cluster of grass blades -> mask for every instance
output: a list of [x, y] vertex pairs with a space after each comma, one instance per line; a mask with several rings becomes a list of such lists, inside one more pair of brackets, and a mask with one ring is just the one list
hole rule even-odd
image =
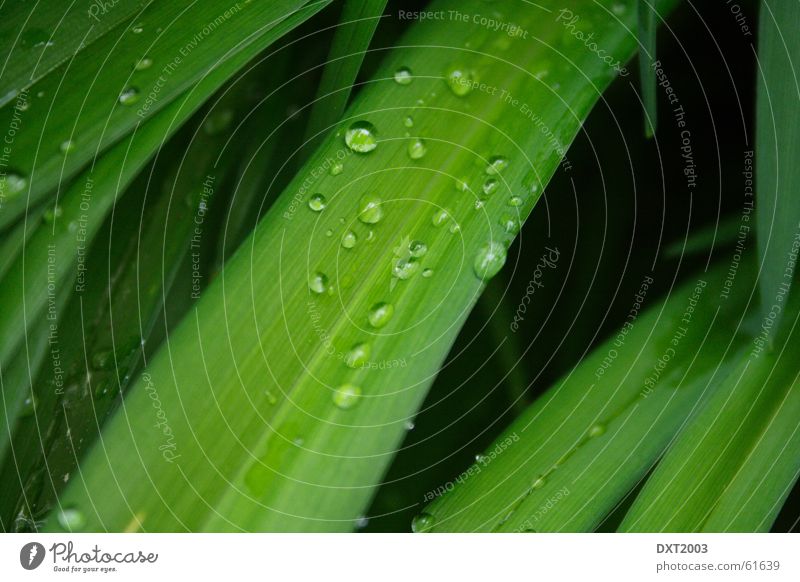
[[[593, 108], [638, 50], [646, 135], [656, 128], [655, 30], [678, 5], [678, 0], [541, 2], [435, 0], [423, 8], [438, 18], [405, 17], [387, 0], [162, 3], [128, 0], [87, 20], [85, 3], [42, 16], [17, 4], [0, 26], [7, 65], [0, 76], [0, 128], [19, 126], [2, 178], [0, 303], [16, 307], [0, 312], [0, 526], [7, 531], [351, 531], [364, 527], [372, 506], [415, 512], [412, 531], [769, 531], [800, 472], [795, 324], [800, 297], [789, 293], [786, 259], [799, 217], [789, 192], [800, 180], [792, 164], [780, 164], [796, 145], [797, 128], [788, 122], [798, 98], [797, 85], [783, 85], [799, 47], [778, 25], [798, 15], [794, 6], [764, 1], [760, 26], [757, 155], [772, 177], [759, 178], [772, 197], [758, 216], [759, 249], [736, 262], [735, 287], [714, 226], [667, 248], [666, 261], [709, 252], [705, 265], [659, 289], [645, 276], [631, 310], [575, 356], [549, 388], [529, 403], [532, 370], [520, 364], [528, 352], [506, 329], [520, 312], [496, 278], [502, 269], [536, 265], [516, 239], [537, 204]], [[400, 453], [425, 445], [407, 440], [438, 373], [445, 377], [460, 332], [480, 298], [492, 344], [482, 352], [500, 361], [510, 404], [484, 450], [454, 475], [441, 472], [423, 499], [390, 501], [381, 486]], [[540, 268], [554, 271], [568, 260], [548, 246]]]

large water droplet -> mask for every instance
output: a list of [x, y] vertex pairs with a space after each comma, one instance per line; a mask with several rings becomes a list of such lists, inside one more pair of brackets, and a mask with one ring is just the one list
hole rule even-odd
[[424, 141], [419, 138], [415, 138], [408, 144], [407, 153], [411, 159], [420, 159], [425, 156], [427, 151], [427, 147]]
[[546, 483], [546, 479], [543, 475], [535, 480], [531, 486], [532, 489], [537, 490], [543, 488]]
[[493, 178], [488, 178], [484, 183], [482, 189], [485, 195], [490, 195], [497, 191], [499, 184], [497, 180]]
[[434, 526], [436, 521], [434, 516], [428, 513], [423, 512], [414, 517], [411, 524], [412, 532], [417, 533], [422, 533], [430, 531]]
[[476, 81], [476, 77], [473, 71], [467, 69], [459, 65], [454, 65], [447, 69], [445, 76], [448, 85], [451, 91], [457, 96], [465, 96], [471, 92]]
[[474, 271], [477, 277], [484, 280], [490, 279], [500, 271], [504, 264], [506, 259], [506, 249], [500, 242], [492, 241], [481, 247], [476, 254], [473, 265]]
[[152, 59], [147, 57], [143, 57], [143, 58], [137, 61], [134, 65], [134, 70], [139, 71], [145, 70], [151, 67], [153, 63]]
[[327, 276], [323, 273], [319, 272], [314, 272], [309, 278], [309, 289], [313, 292], [317, 294], [322, 294], [326, 292], [328, 288], [328, 280]]
[[352, 231], [348, 231], [342, 236], [341, 243], [342, 247], [349, 249], [353, 248], [357, 243], [357, 235]]
[[508, 166], [509, 162], [507, 158], [498, 155], [490, 158], [487, 166], [485, 169], [486, 174], [491, 175], [495, 175], [500, 173]]
[[394, 313], [394, 308], [391, 304], [384, 302], [380, 302], [373, 305], [370, 309], [368, 315], [368, 320], [371, 326], [375, 328], [380, 328], [385, 326], [391, 319]]
[[599, 423], [594, 425], [589, 429], [588, 434], [589, 437], [597, 437], [601, 436], [605, 433], [606, 429], [604, 425]]
[[129, 106], [136, 103], [139, 99], [140, 94], [138, 89], [134, 87], [129, 87], [122, 92], [119, 96], [118, 100], [121, 105]]
[[368, 224], [374, 224], [379, 222], [383, 217], [383, 210], [382, 199], [378, 196], [374, 194], [364, 194], [359, 201], [358, 219], [362, 222]]
[[4, 175], [0, 175], [0, 194], [2, 194], [9, 198], [15, 197], [24, 191], [27, 186], [27, 179], [19, 174], [11, 172]]
[[439, 209], [434, 212], [432, 219], [432, 224], [437, 227], [441, 226], [447, 222], [450, 218], [450, 214], [448, 210], [444, 209]]
[[369, 359], [371, 351], [371, 348], [369, 344], [364, 342], [359, 342], [352, 346], [352, 348], [346, 353], [345, 362], [348, 367], [353, 368], [362, 367]]
[[433, 269], [429, 268], [427, 268], [423, 270], [422, 275], [424, 278], [428, 278], [432, 277], [434, 273]]
[[308, 201], [308, 206], [312, 211], [316, 212], [320, 212], [325, 209], [327, 205], [327, 201], [324, 195], [318, 193], [311, 196]]
[[80, 531], [86, 526], [86, 519], [83, 513], [76, 508], [64, 507], [57, 511], [57, 522], [62, 529], [72, 532]]
[[408, 67], [399, 67], [394, 74], [394, 79], [398, 84], [403, 85], [409, 85], [413, 81], [413, 77], [411, 71]]
[[413, 258], [401, 258], [399, 259], [394, 259], [392, 267], [392, 275], [397, 278], [402, 280], [406, 280], [412, 277], [417, 272], [419, 265]]
[[420, 258], [424, 256], [427, 252], [428, 248], [426, 244], [421, 241], [415, 240], [410, 243], [408, 248], [410, 255], [415, 258]]
[[358, 402], [361, 396], [361, 390], [359, 387], [352, 384], [343, 384], [334, 391], [333, 396], [333, 402], [339, 409], [346, 410], [353, 408]]
[[519, 221], [516, 217], [508, 214], [504, 214], [500, 219], [500, 224], [506, 233], [516, 235], [519, 231], [520, 226]]
[[509, 206], [514, 207], [519, 207], [523, 205], [524, 201], [522, 197], [518, 196], [514, 195], [516, 196], [511, 196], [507, 202]]
[[377, 131], [373, 124], [367, 121], [357, 121], [348, 128], [345, 134], [345, 144], [353, 151], [359, 153], [367, 153], [373, 151], [377, 146]]

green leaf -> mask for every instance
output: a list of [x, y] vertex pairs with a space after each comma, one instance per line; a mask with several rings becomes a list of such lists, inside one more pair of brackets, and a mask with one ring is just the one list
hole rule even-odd
[[313, 106], [307, 132], [307, 139], [315, 140], [341, 119], [362, 62], [386, 4], [386, 0], [345, 0], [339, 23], [337, 27], [319, 87], [316, 100]]
[[[783, 303], [792, 283], [800, 240], [800, 198], [796, 195], [800, 188], [800, 167], [796, 162], [800, 155], [800, 121], [797, 112], [800, 101], [800, 84], [796, 67], [800, 61], [800, 39], [792, 27], [800, 18], [800, 3], [762, 0], [760, 12], [756, 108], [756, 170], [757, 208], [756, 212], [757, 244], [762, 266], [760, 281], [761, 316], [766, 318], [776, 305]], [[779, 312], [773, 327], [777, 328], [782, 317]]]
[[452, 481], [430, 491], [425, 498], [434, 501], [425, 510], [431, 531], [590, 531], [597, 527], [622, 499], [646, 475], [708, 389], [709, 384], [727, 369], [722, 357], [734, 353], [744, 340], [737, 339], [734, 324], [744, 311], [748, 294], [743, 291], [721, 305], [720, 294], [726, 273], [719, 268], [675, 290], [666, 300], [642, 312], [642, 304], [649, 303], [653, 278], [646, 274], [623, 327], [534, 403], [470, 466]]
[[51, 0], [35, 2], [8, 2], [3, 4], [3, 17], [0, 21], [0, 61], [4, 62], [0, 76], [0, 106], [10, 101], [22, 91], [58, 66], [89, 46], [96, 40], [139, 12], [150, 1], [144, 0], [118, 0], [112, 3], [83, 0], [67, 3]]
[[[796, 411], [800, 405], [798, 382], [800, 346], [793, 331], [778, 337], [774, 351], [765, 350], [766, 340], [761, 335], [752, 339], [727, 375], [716, 380], [712, 395], [672, 445], [636, 500], [620, 527], [621, 531], [768, 531], [800, 470]], [[794, 301], [786, 316], [796, 323], [799, 301]]]
[[[0, 214], [0, 227], [8, 224], [54, 188], [64, 189], [65, 182], [101, 152], [130, 133], [185, 92], [221, 69], [231, 70], [229, 63], [236, 62], [242, 64], [327, 3], [304, 0], [275, 0], [268, 2], [236, 3], [224, 6], [213, 2], [194, 2], [188, 5], [175, 2], [153, 2], [134, 20], [122, 23], [110, 33], [96, 40], [91, 50], [83, 51], [32, 85], [28, 92], [29, 106], [21, 113], [10, 103], [0, 110], [0, 127], [8, 127], [15, 119], [20, 127], [15, 136], [7, 172], [18, 177], [14, 182], [0, 181], [6, 198]], [[17, 186], [18, 178], [25, 181], [24, 187]]]
[[[526, 217], [591, 108], [616, 73], [557, 22], [559, 5], [551, 2], [514, 6], [513, 21], [537, 42], [511, 34], [500, 35], [474, 22], [423, 22], [413, 25], [398, 49], [390, 53], [373, 82], [359, 94], [337, 131], [331, 133], [230, 262], [132, 388], [126, 402], [104, 430], [102, 449], [93, 449], [82, 466], [82, 481], [69, 486], [60, 500], [63, 507], [84, 514], [88, 530], [348, 530], [366, 506], [431, 381], [487, 279], [498, 271], [515, 230], [504, 217], [511, 212]], [[580, 9], [581, 26], [592, 30], [615, 59], [628, 59], [634, 50], [632, 1], [622, 24], [601, 7], [588, 3]], [[484, 2], [435, 1], [431, 9], [480, 13]], [[414, 245], [415, 267], [403, 261], [405, 240], [425, 242], [427, 254]], [[402, 65], [414, 71], [413, 83], [400, 86], [391, 76]], [[375, 151], [354, 153], [346, 144], [347, 129], [358, 123], [355, 149]], [[356, 246], [340, 244], [350, 230], [356, 235]], [[342, 159], [342, 172], [330, 172], [333, 162]], [[50, 520], [45, 528], [59, 530], [58, 520]], [[513, 16], [498, 5], [499, 18]], [[467, 191], [456, 187], [466, 177]], [[475, 199], [486, 197], [478, 212]], [[546, 81], [535, 74], [548, 69]]]
[[638, 58], [642, 99], [644, 107], [645, 136], [649, 138], [654, 135], [657, 123], [657, 86], [656, 72], [652, 64], [656, 61], [656, 42], [657, 34], [656, 9], [649, 1], [641, 0], [637, 5], [637, 30], [640, 47]]

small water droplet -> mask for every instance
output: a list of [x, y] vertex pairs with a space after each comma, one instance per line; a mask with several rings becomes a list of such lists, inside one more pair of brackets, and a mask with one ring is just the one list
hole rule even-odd
[[348, 231], [342, 236], [341, 243], [342, 247], [349, 249], [353, 248], [357, 242], [357, 235], [352, 231]]
[[408, 67], [401, 67], [395, 71], [394, 75], [394, 79], [398, 84], [403, 85], [409, 85], [413, 81], [413, 77], [411, 71]]
[[15, 197], [24, 191], [27, 186], [27, 179], [19, 174], [11, 172], [4, 175], [0, 175], [0, 194], [1, 194], [9, 198]]
[[361, 390], [359, 387], [352, 384], [343, 384], [334, 391], [333, 396], [333, 402], [335, 406], [343, 410], [347, 410], [353, 408], [358, 402], [361, 396]]
[[45, 30], [33, 28], [35, 29], [30, 29], [21, 35], [21, 43], [24, 48], [38, 48], [36, 49], [52, 47], [54, 43], [51, 39], [49, 33]]
[[497, 191], [499, 186], [499, 182], [494, 178], [488, 178], [484, 183], [482, 189], [485, 195], [490, 195]]
[[38, 401], [35, 395], [31, 392], [28, 397], [24, 399], [21, 411], [20, 412], [21, 416], [26, 417], [33, 415], [37, 407]]
[[131, 31], [132, 33], [136, 34], [140, 34], [142, 33], [144, 29], [144, 25], [140, 22], [132, 26]]
[[427, 147], [424, 141], [419, 138], [415, 138], [408, 144], [407, 153], [411, 159], [420, 159], [425, 156], [427, 151]]
[[468, 181], [467, 178], [460, 178], [462, 179], [457, 179], [455, 184], [456, 190], [463, 192], [467, 191], [469, 189], [468, 185]]
[[461, 228], [459, 224], [456, 222], [452, 222], [449, 227], [449, 231], [451, 234], [455, 234], [459, 232], [460, 232]]
[[142, 71], [147, 69], [151, 67], [153, 63], [152, 59], [147, 57], [143, 57], [143, 58], [137, 61], [134, 65], [134, 70], [138, 71]]
[[483, 208], [484, 206], [484, 201], [482, 200], [475, 200], [474, 207], [477, 210], [479, 210]]
[[476, 463], [485, 464], [488, 460], [490, 458], [482, 454], [476, 454], [475, 457], [475, 461]]
[[419, 264], [413, 259], [402, 258], [398, 259], [394, 259], [392, 267], [392, 275], [397, 278], [403, 280], [409, 279], [417, 272]]
[[369, 359], [371, 351], [371, 348], [369, 344], [364, 342], [359, 342], [352, 346], [346, 355], [345, 362], [348, 367], [353, 368], [362, 367]]
[[432, 277], [434, 273], [433, 269], [429, 268], [427, 268], [423, 270], [422, 275], [424, 278], [428, 278]]
[[343, 171], [343, 164], [340, 162], [335, 162], [330, 166], [329, 173], [331, 176], [335, 176], [341, 174]]
[[324, 195], [318, 193], [311, 196], [308, 201], [308, 206], [312, 211], [316, 212], [320, 212], [325, 209], [327, 205], [327, 201]]
[[546, 480], [545, 477], [540, 477], [535, 480], [531, 486], [532, 489], [537, 490], [542, 488], [546, 484]]
[[324, 273], [318, 272], [314, 272], [309, 279], [309, 289], [313, 292], [317, 294], [325, 293], [328, 289], [328, 277]]
[[120, 104], [127, 106], [136, 103], [139, 99], [140, 94], [138, 89], [134, 87], [129, 87], [122, 92], [119, 96], [118, 100]]
[[63, 154], [67, 154], [71, 152], [75, 149], [75, 145], [74, 141], [70, 140], [65, 140], [60, 144], [59, 149]]
[[411, 526], [412, 532], [417, 533], [422, 533], [430, 531], [434, 526], [436, 521], [434, 516], [424, 511], [413, 518]]
[[413, 118], [410, 116], [406, 116], [403, 123], [406, 128], [410, 128], [413, 127], [414, 123]]
[[492, 156], [489, 160], [488, 164], [485, 169], [485, 173], [489, 175], [496, 175], [502, 172], [509, 164], [509, 160], [507, 158], [497, 155], [499, 156]]
[[375, 234], [373, 230], [369, 230], [366, 238], [367, 242], [371, 244], [377, 240], [377, 236]]
[[439, 209], [434, 212], [432, 219], [432, 224], [437, 227], [441, 226], [447, 222], [450, 218], [450, 214], [448, 210], [444, 209]]
[[459, 65], [454, 65], [447, 69], [445, 75], [446, 81], [450, 89], [455, 95], [460, 97], [468, 94], [472, 91], [473, 87], [476, 82], [476, 76], [474, 72]]
[[360, 515], [362, 516], [357, 517], [354, 523], [355, 528], [358, 530], [363, 530], [368, 526], [369, 522], [369, 518], [366, 516]]
[[61, 216], [63, 212], [62, 208], [58, 205], [54, 205], [46, 210], [43, 215], [43, 219], [45, 223], [52, 224], [57, 218]]
[[474, 271], [477, 277], [483, 280], [487, 280], [493, 277], [500, 271], [504, 264], [506, 259], [506, 249], [500, 242], [492, 241], [481, 247], [476, 254], [473, 265]]
[[57, 511], [57, 522], [62, 529], [72, 532], [80, 531], [86, 526], [86, 519], [83, 513], [76, 508], [64, 507]]
[[603, 424], [595, 424], [589, 429], [588, 434], [589, 437], [597, 437], [601, 436], [605, 433], [606, 429]]
[[354, 123], [348, 128], [345, 134], [345, 144], [353, 151], [359, 153], [367, 153], [373, 151], [377, 146], [377, 131], [373, 124], [367, 121], [362, 120]]
[[382, 328], [390, 321], [394, 313], [394, 306], [385, 302], [380, 302], [373, 305], [370, 309], [368, 315], [368, 320], [371, 326], [375, 328]]
[[503, 228], [506, 233], [511, 234], [518, 234], [520, 226], [519, 221], [516, 217], [506, 214], [500, 218], [500, 224]]
[[514, 195], [516, 196], [511, 196], [508, 201], [508, 205], [512, 207], [519, 207], [523, 205], [524, 201], [522, 197], [518, 196]]
[[365, 194], [360, 199], [359, 204], [358, 219], [365, 224], [374, 224], [379, 222], [383, 217], [383, 210], [382, 199], [374, 194]]
[[415, 426], [415, 424], [414, 422], [409, 420], [405, 422], [404, 427], [405, 430], [408, 431], [414, 430]]
[[427, 252], [428, 248], [426, 244], [421, 241], [416, 240], [409, 243], [408, 249], [411, 256], [415, 258], [420, 258], [424, 256]]

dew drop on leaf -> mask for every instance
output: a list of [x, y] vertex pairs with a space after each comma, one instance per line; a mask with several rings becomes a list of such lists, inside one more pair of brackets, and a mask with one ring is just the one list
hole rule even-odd
[[359, 201], [358, 219], [365, 224], [374, 224], [379, 222], [383, 217], [383, 207], [381, 198], [374, 194], [364, 194]]
[[408, 67], [401, 67], [394, 72], [394, 78], [395, 82], [401, 85], [409, 85], [413, 81], [413, 77], [411, 71]]
[[393, 260], [392, 271], [392, 275], [397, 278], [403, 280], [409, 279], [418, 271], [418, 263], [412, 258], [401, 258]]
[[335, 176], [341, 174], [343, 171], [343, 164], [340, 162], [335, 162], [330, 166], [329, 173], [331, 176]]
[[390, 321], [394, 313], [394, 308], [391, 304], [384, 302], [380, 302], [373, 305], [370, 309], [368, 315], [368, 320], [371, 326], [375, 328], [382, 328]]
[[312, 211], [316, 212], [320, 212], [325, 209], [327, 205], [327, 201], [324, 195], [318, 193], [311, 196], [308, 201], [308, 206]]
[[127, 106], [136, 103], [139, 99], [140, 94], [138, 89], [134, 87], [129, 87], [122, 92], [119, 96], [118, 100], [121, 105]]
[[347, 410], [353, 408], [358, 402], [361, 396], [361, 390], [359, 387], [352, 384], [343, 384], [336, 389], [333, 394], [333, 402], [335, 406], [343, 410]]
[[409, 128], [413, 127], [414, 123], [413, 119], [411, 116], [407, 116], [404, 118], [404, 122], [403, 122], [405, 127]]
[[420, 159], [426, 155], [427, 151], [427, 147], [423, 139], [415, 138], [409, 144], [407, 150], [408, 155], [412, 159]]
[[342, 236], [341, 243], [343, 248], [350, 249], [356, 246], [357, 240], [357, 235], [352, 231], [348, 231]]
[[489, 175], [495, 175], [500, 173], [507, 167], [509, 163], [508, 159], [502, 156], [494, 156], [489, 159], [488, 164], [485, 169], [485, 173]]
[[60, 144], [59, 149], [63, 154], [66, 154], [73, 151], [75, 148], [75, 143], [71, 140], [65, 140]]
[[68, 507], [64, 507], [57, 511], [57, 522], [62, 529], [73, 532], [82, 530], [86, 524], [86, 519], [83, 513], [76, 508]]
[[427, 268], [423, 270], [422, 275], [424, 278], [428, 278], [432, 277], [434, 273], [433, 269]]
[[424, 533], [430, 531], [435, 524], [435, 517], [428, 513], [423, 512], [414, 517], [411, 524], [412, 533]]
[[457, 96], [461, 97], [470, 93], [476, 80], [475, 73], [459, 65], [453, 65], [446, 70], [445, 77], [448, 85], [451, 91]]
[[0, 176], [0, 194], [10, 198], [22, 193], [27, 186], [27, 179], [19, 174], [11, 172]]
[[450, 213], [445, 209], [439, 209], [434, 212], [432, 219], [432, 224], [437, 227], [441, 226], [447, 222], [450, 217]]
[[499, 185], [498, 181], [494, 178], [488, 178], [484, 183], [482, 189], [485, 195], [490, 195], [497, 191]]
[[537, 490], [543, 488], [546, 483], [546, 479], [543, 477], [539, 477], [532, 483], [531, 487], [533, 490]]
[[319, 272], [314, 272], [309, 279], [309, 289], [313, 292], [317, 294], [322, 294], [326, 292], [328, 288], [328, 280], [327, 276], [323, 273]]
[[138, 71], [142, 71], [147, 69], [151, 67], [153, 63], [152, 59], [147, 57], [143, 57], [143, 58], [137, 61], [134, 65], [134, 70]]
[[473, 265], [474, 271], [477, 277], [484, 280], [490, 279], [500, 271], [504, 264], [506, 259], [506, 249], [501, 243], [493, 241], [481, 247], [476, 254]]
[[512, 207], [519, 207], [523, 205], [524, 201], [520, 196], [511, 196], [508, 201], [508, 205]]
[[350, 126], [345, 133], [345, 144], [353, 151], [359, 153], [367, 153], [373, 151], [377, 146], [377, 131], [373, 124], [367, 121], [357, 121]]
[[410, 243], [408, 249], [411, 256], [415, 258], [420, 258], [424, 256], [427, 252], [428, 248], [426, 244], [421, 241], [415, 240]]
[[369, 344], [364, 342], [359, 342], [352, 346], [346, 355], [345, 362], [348, 367], [353, 368], [363, 367], [363, 366], [369, 359], [371, 351], [371, 348]]
[[604, 425], [600, 424], [595, 424], [589, 429], [588, 434], [589, 437], [598, 437], [604, 434], [606, 429]]

